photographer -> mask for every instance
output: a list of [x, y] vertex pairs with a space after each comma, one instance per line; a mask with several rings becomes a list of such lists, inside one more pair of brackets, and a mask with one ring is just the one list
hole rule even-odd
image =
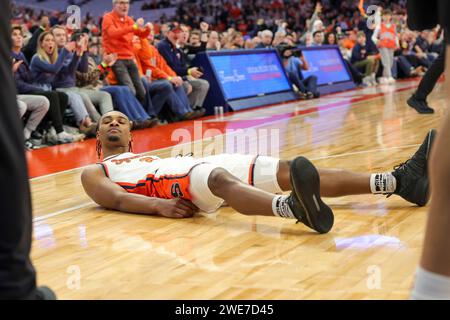
[[320, 94], [317, 89], [317, 77], [313, 75], [309, 76], [306, 78], [303, 77], [301, 70], [305, 71], [309, 70], [309, 66], [301, 50], [294, 46], [283, 46], [278, 48], [283, 58], [283, 64], [287, 72], [288, 76], [290, 80], [300, 91], [300, 97], [308, 99], [317, 98], [321, 95]]

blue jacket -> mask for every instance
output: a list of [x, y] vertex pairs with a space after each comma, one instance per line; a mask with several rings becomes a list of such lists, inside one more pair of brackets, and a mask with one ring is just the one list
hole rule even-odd
[[31, 92], [42, 91], [42, 88], [34, 83], [34, 79], [30, 69], [30, 66], [25, 56], [22, 52], [18, 53], [12, 52], [10, 56], [17, 61], [22, 60], [23, 62], [19, 67], [14, 76], [15, 81], [17, 90], [19, 94], [26, 94]]
[[178, 76], [187, 76], [188, 68], [184, 53], [179, 49], [173, 46], [167, 38], [165, 38], [159, 42], [157, 48], [159, 52], [164, 58], [169, 66], [173, 69]]
[[76, 86], [76, 71], [84, 73], [88, 72], [88, 53], [86, 52], [80, 57], [73, 53], [69, 53], [64, 61], [64, 65], [58, 73], [55, 78], [53, 82], [53, 88], [70, 88]]
[[362, 47], [359, 43], [356, 43], [352, 50], [351, 61], [352, 64], [363, 60], [367, 59], [368, 53], [367, 48], [366, 46]]
[[47, 85], [52, 86], [53, 83], [58, 72], [64, 67], [64, 63], [66, 58], [69, 53], [65, 48], [60, 53], [56, 62], [53, 64], [43, 60], [36, 54], [32, 58], [30, 67], [35, 82], [39, 84], [43, 84]]

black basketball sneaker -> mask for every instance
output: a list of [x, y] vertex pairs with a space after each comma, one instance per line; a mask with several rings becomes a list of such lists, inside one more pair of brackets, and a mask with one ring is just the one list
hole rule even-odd
[[[408, 201], [416, 204], [419, 206], [425, 206], [429, 199], [429, 188], [428, 165], [428, 160], [436, 134], [436, 130], [431, 129], [423, 142], [412, 158], [394, 168], [392, 175], [396, 178], [397, 184], [396, 190], [393, 194], [396, 194]], [[388, 197], [392, 195], [390, 193]]]
[[289, 206], [298, 221], [320, 233], [326, 233], [331, 230], [334, 222], [334, 216], [332, 210], [321, 200], [320, 193], [320, 177], [314, 165], [307, 159], [303, 157], [298, 157], [292, 161], [290, 170], [291, 174], [291, 182], [293, 189], [291, 194], [288, 199]]

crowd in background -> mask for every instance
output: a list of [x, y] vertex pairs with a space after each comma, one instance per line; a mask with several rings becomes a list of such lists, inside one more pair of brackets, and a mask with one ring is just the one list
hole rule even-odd
[[[404, 1], [375, 1], [379, 9], [372, 12], [365, 12], [370, 2], [343, 0], [314, 1], [268, 0], [203, 0], [180, 1], [176, 16], [169, 21], [165, 16], [158, 21], [145, 21], [141, 18], [128, 16], [129, 0], [115, 0], [112, 11], [99, 18], [85, 14], [80, 29], [73, 30], [64, 12], [44, 12], [13, 5], [12, 12], [13, 70], [18, 90], [18, 105], [24, 121], [25, 146], [32, 149], [52, 144], [71, 142], [94, 136], [97, 123], [101, 115], [113, 109], [122, 111], [133, 121], [133, 129], [153, 127], [171, 122], [200, 118], [205, 114], [204, 103], [209, 87], [201, 69], [192, 67], [192, 60], [198, 53], [209, 50], [236, 50], [266, 48], [274, 48], [279, 51], [288, 76], [301, 100], [319, 97], [315, 76], [304, 78], [301, 71], [308, 70], [309, 64], [297, 46], [337, 45], [340, 50], [355, 82], [362, 86], [394, 83], [396, 79], [423, 75], [442, 50], [443, 32], [438, 28], [417, 33], [407, 29]], [[141, 4], [149, 9], [173, 5], [171, 1], [148, 1]]]

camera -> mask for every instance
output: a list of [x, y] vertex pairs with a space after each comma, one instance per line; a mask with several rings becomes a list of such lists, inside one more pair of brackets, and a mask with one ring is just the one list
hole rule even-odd
[[[280, 45], [276, 47], [276, 48], [282, 58], [287, 59], [291, 57], [292, 56], [297, 57], [301, 57], [302, 55], [302, 50], [299, 48], [295, 46], [287, 45]], [[286, 52], [290, 50], [291, 54], [292, 55], [286, 56]]]

